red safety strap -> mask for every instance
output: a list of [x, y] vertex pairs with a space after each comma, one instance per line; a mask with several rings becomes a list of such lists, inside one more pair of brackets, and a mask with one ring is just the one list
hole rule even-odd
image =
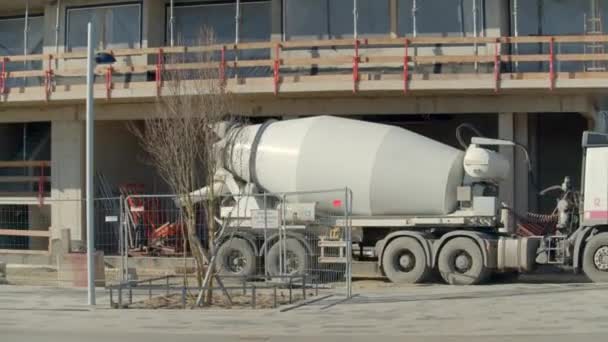
[[40, 169], [40, 175], [38, 185], [38, 195], [39, 205], [41, 208], [44, 204], [44, 177], [45, 179], [44, 172], [45, 164], [41, 162]]
[[109, 100], [111, 99], [112, 83], [113, 69], [110, 65], [106, 70], [105, 77], [106, 95], [106, 99]]
[[221, 58], [219, 70], [220, 75], [219, 76], [222, 83], [222, 85], [224, 85], [226, 81], [226, 46], [222, 46], [221, 53]]
[[50, 95], [52, 91], [52, 80], [53, 76], [52, 63], [53, 56], [49, 54], [48, 63], [48, 67], [45, 72], [44, 89], [45, 87], [45, 97], [46, 101], [48, 101], [50, 97]]
[[6, 58], [2, 58], [0, 61], [0, 95], [2, 95], [6, 93], [6, 81], [7, 77], [6, 72], [6, 62], [7, 62]]
[[406, 38], [404, 44], [404, 56], [403, 75], [404, 87], [403, 89], [404, 95], [407, 95], [409, 90], [409, 59], [410, 61], [409, 54], [409, 39]]
[[233, 62], [234, 76], [237, 80], [238, 78], [238, 45], [235, 44], [233, 47], [234, 51], [234, 60]]
[[160, 48], [157, 55], [156, 72], [155, 74], [156, 78], [157, 96], [161, 96], [161, 91], [163, 84], [162, 73], [164, 70], [164, 52], [162, 48]]
[[554, 90], [555, 84], [555, 59], [554, 46], [555, 38], [551, 36], [550, 41], [550, 55], [549, 70], [550, 86], [550, 90]]
[[494, 90], [497, 94], [498, 93], [500, 86], [500, 70], [501, 64], [499, 52], [500, 42], [500, 38], [499, 38], [497, 39], [496, 40], [495, 46], [494, 61], [494, 81], [495, 85]]
[[359, 75], [359, 64], [360, 60], [359, 51], [360, 41], [355, 39], [354, 46], [353, 66], [352, 70], [353, 74], [353, 92], [356, 93], [358, 89]]
[[280, 74], [280, 66], [281, 62], [280, 58], [281, 46], [280, 44], [276, 44], [275, 49], [275, 56], [273, 73], [274, 79], [274, 92], [275, 96], [278, 95], [279, 90]]

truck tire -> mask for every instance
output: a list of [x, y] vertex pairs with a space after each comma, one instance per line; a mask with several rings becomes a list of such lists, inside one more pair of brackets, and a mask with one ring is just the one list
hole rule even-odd
[[469, 238], [461, 237], [457, 237], [447, 242], [440, 251], [438, 259], [438, 268], [442, 277], [448, 284], [455, 285], [473, 285], [481, 283], [489, 277], [490, 273], [489, 269], [485, 267], [482, 252], [480, 248], [476, 242]]
[[[308, 258], [306, 250], [302, 244], [297, 240], [293, 238], [289, 238], [284, 242], [284, 246], [287, 260], [284, 260], [284, 266], [286, 269], [286, 275], [298, 275], [305, 274], [308, 268]], [[282, 250], [279, 241], [276, 241], [269, 250], [266, 256], [266, 269], [269, 275], [274, 276], [281, 275], [282, 273], [280, 268], [281, 264], [281, 254]]]
[[596, 235], [589, 240], [586, 245], [583, 254], [582, 267], [585, 274], [591, 281], [598, 283], [603, 283], [608, 282], [608, 233], [603, 233]]
[[256, 270], [256, 257], [253, 248], [247, 240], [239, 238], [231, 238], [223, 243], [219, 248], [217, 252], [216, 265], [220, 273], [224, 275], [245, 276], [251, 276], [255, 274]]
[[390, 241], [383, 254], [382, 263], [384, 273], [392, 283], [421, 283], [428, 279], [430, 270], [424, 249], [416, 239], [408, 237], [400, 237]]

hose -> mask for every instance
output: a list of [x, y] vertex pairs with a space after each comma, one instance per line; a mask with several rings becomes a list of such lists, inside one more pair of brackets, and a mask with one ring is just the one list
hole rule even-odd
[[476, 136], [481, 137], [485, 137], [476, 127], [471, 124], [467, 123], [464, 123], [456, 127], [456, 138], [461, 147], [466, 150], [467, 149], [469, 144], [466, 143], [462, 135], [462, 130], [466, 128], [473, 132]]

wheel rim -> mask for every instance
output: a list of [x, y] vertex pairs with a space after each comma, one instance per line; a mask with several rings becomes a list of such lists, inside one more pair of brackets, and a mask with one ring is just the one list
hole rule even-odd
[[467, 272], [471, 269], [472, 265], [473, 264], [471, 255], [467, 252], [463, 250], [461, 250], [456, 254], [453, 261], [455, 271], [462, 274]]
[[413, 270], [415, 268], [416, 264], [416, 259], [414, 255], [411, 251], [407, 250], [404, 250], [396, 256], [395, 261], [395, 265], [398, 270], [402, 272], [409, 272]]
[[608, 272], [608, 244], [607, 246], [603, 246], [597, 249], [594, 255], [594, 264], [597, 269], [603, 272]]
[[227, 265], [229, 270], [234, 273], [238, 273], [242, 272], [247, 264], [247, 261], [243, 253], [237, 250], [233, 250], [227, 257], [227, 261], [226, 265]]

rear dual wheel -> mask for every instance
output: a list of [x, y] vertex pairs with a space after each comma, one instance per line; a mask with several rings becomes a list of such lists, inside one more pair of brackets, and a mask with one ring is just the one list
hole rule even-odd
[[408, 237], [399, 237], [389, 242], [384, 252], [382, 262], [384, 273], [392, 283], [421, 283], [428, 279], [431, 272], [425, 251], [420, 243], [416, 239]]
[[482, 283], [489, 278], [491, 272], [484, 264], [483, 254], [480, 247], [474, 240], [464, 237], [457, 237], [447, 242], [440, 251], [437, 263], [439, 271], [442, 277], [448, 284], [455, 285], [474, 285]]

